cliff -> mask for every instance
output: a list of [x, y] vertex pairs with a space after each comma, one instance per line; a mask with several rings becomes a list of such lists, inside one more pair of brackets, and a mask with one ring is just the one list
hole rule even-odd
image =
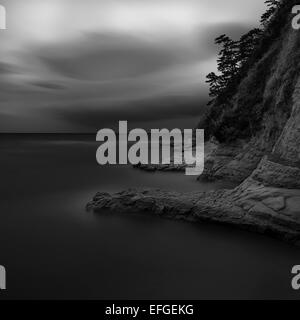
[[181, 194], [156, 190], [131, 190], [113, 195], [101, 193], [97, 194], [88, 206], [89, 210], [97, 211], [102, 208], [125, 212], [149, 212], [163, 216], [195, 221], [206, 220], [234, 225], [263, 233], [268, 233], [294, 243], [300, 243], [300, 32], [291, 28], [291, 8], [298, 1], [286, 1], [263, 36], [261, 44], [252, 57], [237, 84], [229, 88], [227, 92], [216, 100], [198, 126], [206, 129], [208, 143], [213, 146], [206, 156], [205, 171], [199, 180], [229, 179], [239, 184], [234, 190], [223, 190], [214, 192]]
[[272, 162], [298, 167], [299, 161], [299, 127], [297, 126], [299, 114], [300, 52], [300, 33], [292, 28], [291, 23], [292, 19], [291, 10], [294, 1], [288, 1], [278, 14], [272, 25], [266, 31], [261, 45], [254, 56], [249, 62], [250, 67], [244, 71], [244, 76], [234, 90], [230, 89], [217, 99], [206, 116], [199, 125], [207, 131], [207, 138], [215, 137], [219, 142], [218, 146], [211, 155], [209, 155], [205, 173], [202, 178], [219, 179], [227, 178], [235, 181], [241, 182], [249, 176], [265, 156]]

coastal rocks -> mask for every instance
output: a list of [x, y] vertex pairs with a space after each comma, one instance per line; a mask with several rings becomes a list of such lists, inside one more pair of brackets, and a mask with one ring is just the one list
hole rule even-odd
[[279, 211], [285, 208], [285, 198], [282, 196], [278, 196], [280, 197], [270, 197], [262, 201], [264, 205], [272, 209], [272, 210]]
[[87, 206], [87, 210], [96, 212], [104, 209], [108, 209], [124, 213], [150, 213], [156, 215], [177, 218], [181, 216], [188, 217], [197, 198], [197, 193], [182, 194], [175, 192], [171, 192], [159, 190], [150, 190], [152, 189], [138, 190], [134, 189], [113, 194], [102, 193], [98, 193], [94, 198]]
[[200, 181], [204, 181], [227, 180], [235, 182], [241, 182], [248, 177], [257, 166], [264, 154], [263, 150], [258, 149], [254, 147], [247, 145], [245, 148], [245, 144], [243, 141], [239, 141], [232, 144], [226, 145], [227, 144], [222, 144], [215, 148], [212, 153], [207, 155], [205, 163], [205, 169], [203, 174], [199, 178]]
[[273, 152], [277, 154], [281, 157], [290, 161], [295, 162], [300, 162], [300, 78], [296, 85], [295, 91], [293, 97], [293, 106], [291, 115], [287, 122], [281, 135], [276, 144]]
[[153, 165], [151, 164], [143, 164], [139, 163], [139, 164], [133, 166], [134, 168], [139, 169], [150, 172], [161, 171], [167, 171], [165, 172], [172, 171], [176, 171], [180, 172], [184, 171], [187, 166], [186, 164], [176, 165], [174, 163], [168, 164], [170, 165], [162, 164]]
[[264, 157], [252, 175], [253, 179], [257, 180], [265, 185], [280, 187], [289, 188], [300, 188], [300, 168], [287, 163], [281, 163], [270, 161], [268, 157]]
[[[184, 161], [183, 159], [182, 164], [175, 164], [173, 159], [172, 158], [172, 151], [171, 153], [171, 159], [169, 164], [142, 164], [140, 163], [136, 165], [133, 165], [134, 168], [139, 169], [150, 172], [160, 171], [167, 172], [181, 172], [185, 171], [188, 166]], [[215, 158], [214, 153], [219, 147], [219, 144], [213, 139], [211, 139], [211, 140], [205, 143], [205, 163], [208, 165], [211, 160]], [[171, 145], [172, 149], [174, 148], [174, 145]], [[184, 159], [184, 155], [182, 158]]]
[[98, 193], [87, 206], [87, 211], [102, 212], [105, 208], [115, 212], [131, 214], [148, 214], [160, 216], [165, 218], [180, 219], [197, 222], [205, 221], [232, 225], [241, 228], [269, 235], [294, 243], [300, 243], [300, 207], [299, 168], [271, 161], [268, 156], [264, 156], [253, 173], [238, 186], [231, 190], [221, 190], [202, 193], [197, 192], [185, 193], [149, 189], [141, 190], [133, 189], [113, 194], [103, 193]]
[[249, 230], [272, 235], [277, 237], [294, 243], [300, 240], [300, 215], [297, 206], [300, 200], [300, 194], [299, 190], [286, 190], [262, 187], [253, 188], [253, 185], [249, 185], [249, 189], [240, 187], [233, 190], [223, 190], [205, 193], [200, 193], [197, 192], [185, 194], [160, 190], [130, 190], [115, 194], [99, 193], [87, 206], [87, 210], [96, 212], [100, 212], [104, 209], [129, 214], [148, 214], [160, 216], [165, 218], [180, 219], [196, 222], [205, 221], [232, 225]]
[[298, 217], [300, 220], [300, 194], [298, 194], [298, 196], [291, 197], [287, 199], [286, 200], [286, 210], [289, 215], [294, 215]]

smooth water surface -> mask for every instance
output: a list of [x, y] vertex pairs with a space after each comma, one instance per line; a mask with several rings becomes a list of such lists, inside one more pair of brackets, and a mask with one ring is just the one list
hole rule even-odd
[[0, 171], [1, 175], [0, 192], [0, 264], [7, 268], [7, 290], [1, 293], [0, 298], [129, 299], [151, 299], [272, 298], [300, 298], [300, 294], [291, 289], [291, 267], [300, 263], [300, 250], [276, 240], [227, 227], [165, 220], [155, 217], [119, 215], [106, 212], [102, 214], [86, 213], [85, 205], [97, 191], [115, 191], [135, 187], [153, 187], [187, 192], [197, 190], [201, 191], [221, 188], [220, 184], [201, 184], [192, 177], [187, 177], [182, 173], [149, 173], [133, 169], [129, 166], [101, 167], [96, 163], [95, 156], [97, 145], [94, 141], [95, 136], [40, 136], [2, 136], [0, 142]]

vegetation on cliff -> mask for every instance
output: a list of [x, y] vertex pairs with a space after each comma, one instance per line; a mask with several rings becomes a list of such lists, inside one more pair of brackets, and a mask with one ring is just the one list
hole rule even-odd
[[[274, 72], [274, 68], [283, 44], [283, 37], [287, 32], [287, 28], [291, 28], [291, 15], [292, 7], [297, 4], [297, 0], [285, 0], [281, 1], [267, 0], [268, 9], [261, 19], [261, 28], [252, 30], [236, 42], [224, 35], [216, 39], [216, 43], [222, 45], [222, 49], [219, 55], [218, 64], [219, 75], [210, 72], [207, 81], [210, 85], [210, 95], [215, 99], [210, 102], [211, 106], [199, 124], [199, 128], [205, 128], [207, 140], [213, 136], [220, 142], [227, 142], [239, 139], [249, 139], [255, 136], [262, 128], [263, 120], [266, 114], [280, 108], [284, 119], [288, 118], [291, 112], [292, 96], [296, 83], [296, 78], [299, 71], [299, 57], [300, 41], [295, 41], [293, 49], [282, 65], [282, 73], [278, 79], [271, 79]], [[280, 91], [281, 98], [277, 98]]]

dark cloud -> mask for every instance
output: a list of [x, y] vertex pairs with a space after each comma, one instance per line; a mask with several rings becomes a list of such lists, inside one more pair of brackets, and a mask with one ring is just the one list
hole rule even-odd
[[172, 97], [154, 98], [147, 100], [139, 100], [128, 102], [127, 105], [122, 104], [118, 105], [108, 104], [97, 109], [96, 107], [91, 108], [83, 105], [79, 106], [73, 105], [69, 107], [59, 108], [49, 110], [51, 115], [70, 124], [75, 127], [78, 126], [83, 126], [92, 131], [98, 130], [102, 127], [108, 126], [110, 127], [116, 125], [121, 120], [127, 120], [136, 124], [144, 125], [145, 123], [153, 121], [159, 122], [164, 119], [174, 119], [195, 116], [195, 126], [199, 115], [205, 110], [207, 100], [201, 97], [181, 96], [174, 96]]
[[3, 62], [0, 61], [0, 75], [16, 74], [20, 72], [20, 68], [18, 66], [11, 64]]
[[67, 87], [59, 83], [52, 82], [48, 81], [35, 81], [30, 83], [34, 86], [36, 86], [44, 89], [55, 90], [63, 90], [67, 89]]

